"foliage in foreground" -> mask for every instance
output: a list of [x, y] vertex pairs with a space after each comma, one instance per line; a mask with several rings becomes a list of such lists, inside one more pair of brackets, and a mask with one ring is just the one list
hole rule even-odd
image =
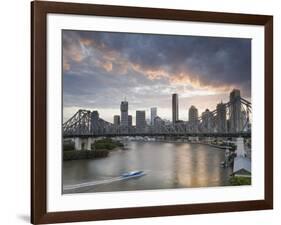
[[75, 150], [74, 142], [70, 142], [72, 143], [63, 143], [63, 151], [71, 151]]
[[251, 178], [249, 177], [238, 177], [232, 176], [234, 177], [231, 177], [229, 181], [231, 185], [235, 186], [242, 185], [251, 185]]
[[[109, 138], [103, 138], [105, 139], [97, 140], [91, 145], [91, 149], [100, 150], [112, 150], [118, 147], [124, 147], [124, 146], [120, 141], [116, 141]], [[74, 142], [69, 142], [71, 143], [64, 143], [63, 146], [63, 151], [73, 151], [75, 150], [75, 146]]]

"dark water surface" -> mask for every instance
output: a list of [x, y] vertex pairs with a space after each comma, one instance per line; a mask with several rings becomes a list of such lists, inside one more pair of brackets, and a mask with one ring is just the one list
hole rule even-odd
[[[166, 189], [179, 188], [220, 186], [229, 185], [228, 180], [231, 170], [230, 168], [220, 168], [220, 162], [224, 160], [224, 150], [219, 149], [204, 145], [199, 144], [179, 143], [145, 142], [135, 142], [129, 141], [127, 144], [128, 150], [115, 150], [110, 152], [109, 157], [105, 158], [90, 160], [81, 160], [67, 161], [63, 162], [63, 183], [64, 187], [71, 187], [71, 185], [88, 183], [82, 187], [63, 191], [66, 193], [121, 191], [138, 190]], [[140, 177], [127, 180], [120, 179], [120, 174], [134, 170], [144, 170], [147, 175]]]

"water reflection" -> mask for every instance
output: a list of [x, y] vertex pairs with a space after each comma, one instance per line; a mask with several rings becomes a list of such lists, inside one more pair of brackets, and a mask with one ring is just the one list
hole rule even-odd
[[[115, 191], [142, 190], [173, 188], [203, 187], [212, 186], [219, 186], [228, 185], [228, 177], [232, 170], [220, 167], [220, 163], [224, 158], [224, 151], [205, 145], [182, 143], [137, 142], [128, 142], [128, 146], [129, 150], [120, 150], [112, 151], [107, 158], [91, 160], [67, 161], [63, 163], [63, 185], [70, 185], [86, 182], [99, 181], [104, 181], [103, 184], [95, 185], [82, 189], [76, 190], [73, 192], [92, 192]], [[143, 170], [147, 172], [146, 175], [137, 179], [121, 180], [114, 182], [105, 182], [124, 173], [133, 170]]]

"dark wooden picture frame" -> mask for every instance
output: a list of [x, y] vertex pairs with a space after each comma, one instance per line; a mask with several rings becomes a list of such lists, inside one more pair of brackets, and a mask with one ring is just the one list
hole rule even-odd
[[[31, 3], [31, 95], [31, 187], [31, 223], [36, 224], [98, 220], [103, 220], [129, 218], [165, 216], [194, 214], [205, 213], [214, 213], [236, 211], [273, 209], [273, 16], [208, 12], [164, 9], [127, 7], [85, 4], [49, 2], [36, 1]], [[47, 56], [47, 29], [46, 18], [49, 13], [104, 16], [116, 17], [187, 21], [193, 21], [219, 23], [260, 25], [265, 27], [265, 59], [264, 63], [265, 67], [265, 144], [264, 148], [265, 154], [265, 167], [264, 200], [260, 200], [196, 204], [122, 208], [77, 211], [57, 212], [47, 212], [47, 165], [46, 161], [47, 149], [47, 94], [46, 96], [47, 82], [46, 64]]]

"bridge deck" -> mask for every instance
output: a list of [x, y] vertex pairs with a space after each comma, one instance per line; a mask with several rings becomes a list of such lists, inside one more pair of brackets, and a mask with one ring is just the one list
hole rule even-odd
[[249, 132], [242, 132], [240, 133], [177, 133], [173, 134], [169, 133], [133, 133], [135, 134], [129, 133], [109, 134], [64, 134], [63, 137], [66, 138], [72, 138], [79, 137], [83, 138], [94, 137], [122, 137], [126, 136], [133, 137], [139, 136], [146, 137], [144, 136], [151, 137], [163, 136], [168, 137], [242, 137], [249, 138], [251, 137], [251, 133]]

